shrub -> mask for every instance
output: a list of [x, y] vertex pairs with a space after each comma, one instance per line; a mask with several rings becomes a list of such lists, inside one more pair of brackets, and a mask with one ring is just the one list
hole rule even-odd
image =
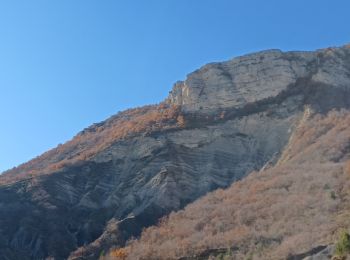
[[335, 200], [336, 199], [336, 195], [334, 191], [331, 191], [330, 194], [331, 199]]
[[127, 258], [127, 254], [125, 250], [126, 249], [117, 249], [113, 251], [110, 254], [110, 256], [116, 258], [116, 259], [125, 260]]
[[337, 242], [335, 246], [335, 255], [338, 256], [342, 256], [340, 257], [346, 256], [349, 252], [350, 254], [350, 235], [344, 230], [342, 230], [340, 234]]

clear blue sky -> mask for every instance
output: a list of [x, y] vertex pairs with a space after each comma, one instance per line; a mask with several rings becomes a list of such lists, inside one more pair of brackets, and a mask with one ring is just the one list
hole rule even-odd
[[224, 60], [246, 53], [262, 49], [277, 48], [284, 50], [309, 50], [323, 47], [342, 45], [350, 41], [350, 1], [346, 0], [204, 0], [73, 0], [2, 0], [0, 6], [0, 172], [27, 160], [73, 137], [78, 131], [115, 113], [126, 108], [159, 102], [166, 97], [174, 82], [185, 78], [186, 74], [208, 62]]

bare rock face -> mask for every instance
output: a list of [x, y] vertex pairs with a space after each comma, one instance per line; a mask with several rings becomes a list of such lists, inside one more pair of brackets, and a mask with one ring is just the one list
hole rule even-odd
[[119, 139], [95, 154], [89, 159], [48, 174], [0, 186], [0, 259], [44, 259], [49, 256], [58, 259], [96, 259], [111, 246], [122, 246], [131, 236], [138, 236], [143, 228], [156, 223], [159, 218], [172, 211], [177, 210], [212, 190], [225, 187], [248, 174], [276, 161], [287, 143], [297, 122], [301, 119], [306, 105], [325, 113], [334, 108], [350, 107], [350, 50], [346, 47], [310, 52], [284, 52], [273, 50], [248, 55], [225, 62], [209, 64], [189, 75], [185, 82], [177, 82], [165, 103], [180, 106], [186, 124], [182, 128], [142, 133], [131, 137]]
[[168, 102], [172, 104], [181, 105], [185, 111], [193, 112], [232, 107], [238, 108], [250, 103], [263, 100], [269, 98], [275, 97], [291, 85], [296, 83], [298, 79], [308, 77], [317, 82], [321, 82], [325, 84], [345, 87], [349, 88], [348, 48], [345, 47], [341, 49], [330, 49], [313, 52], [290, 52], [284, 53], [279, 50], [272, 50], [260, 52], [236, 58], [229, 61], [209, 64], [190, 74], [185, 81], [180, 81], [176, 83], [168, 98]]

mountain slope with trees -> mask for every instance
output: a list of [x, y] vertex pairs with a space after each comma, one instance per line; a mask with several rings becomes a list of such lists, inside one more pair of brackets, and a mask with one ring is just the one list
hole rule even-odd
[[[263, 214], [275, 214], [274, 223], [288, 227], [294, 223], [297, 230], [303, 206], [308, 205], [315, 210], [305, 213], [312, 221], [325, 223], [325, 231], [332, 233], [336, 222], [316, 218], [311, 214], [319, 212], [320, 201], [315, 199], [319, 195], [324, 201], [326, 217], [342, 216], [339, 211], [344, 205], [342, 199], [347, 197], [340, 185], [347, 183], [342, 172], [348, 149], [346, 126], [348, 121], [347, 112], [350, 107], [350, 47], [344, 46], [307, 52], [283, 52], [279, 50], [268, 50], [239, 57], [223, 62], [210, 63], [189, 74], [186, 79], [175, 84], [167, 99], [160, 104], [125, 111], [84, 130], [68, 142], [0, 176], [0, 259], [97, 259], [113, 247], [122, 248], [129, 239], [140, 236], [143, 229], [158, 223], [160, 219], [173, 211], [177, 211], [211, 191], [219, 190], [177, 214], [172, 214], [161, 230], [174, 233], [163, 238], [180, 242], [168, 252], [170, 257], [187, 257], [207, 250], [214, 250], [227, 245], [220, 242], [220, 233], [226, 234], [226, 241], [244, 253], [252, 253], [253, 240], [267, 245], [263, 255], [272, 255], [269, 249], [276, 242], [275, 255], [283, 254], [284, 238], [297, 239], [292, 231], [282, 229], [276, 233], [270, 225], [271, 218]], [[233, 205], [229, 212], [235, 214], [233, 220], [218, 219], [212, 212], [223, 210], [215, 200], [221, 200]], [[140, 241], [130, 245], [128, 255], [138, 257], [148, 234], [158, 234], [156, 227], [145, 232]], [[155, 241], [151, 236], [144, 251], [150, 257], [165, 256], [162, 250], [168, 247], [161, 243], [155, 250]], [[198, 207], [198, 212], [203, 212], [204, 223], [200, 222], [191, 207]], [[285, 214], [293, 204], [296, 211], [289, 221]], [[180, 239], [189, 229], [198, 238]], [[252, 242], [245, 243], [229, 232], [237, 233]], [[315, 189], [305, 186], [308, 179], [315, 180]], [[237, 204], [225, 197], [232, 190]], [[166, 228], [174, 222], [181, 223], [176, 229]], [[309, 246], [290, 248], [297, 253]], [[296, 195], [303, 191], [308, 203]], [[249, 227], [257, 223], [255, 234]], [[202, 211], [207, 203], [209, 215]], [[227, 192], [220, 190], [228, 187], [236, 182]], [[316, 234], [314, 242], [323, 242]], [[286, 203], [279, 201], [285, 195]], [[325, 178], [316, 177], [315, 171]], [[326, 185], [320, 192], [319, 185]]]
[[349, 230], [350, 224], [350, 112], [346, 110], [330, 112], [326, 115], [312, 115], [302, 120], [279, 161], [271, 168], [252, 173], [243, 180], [236, 182], [226, 190], [220, 189], [190, 204], [186, 208], [163, 219], [158, 226], [146, 229], [139, 240], [131, 241], [128, 247], [124, 249], [130, 259], [183, 259], [203, 259], [198, 256], [207, 254], [205, 260], [211, 255], [216, 257], [227, 254], [225, 259], [279, 259], [292, 259], [293, 255], [301, 255], [315, 248], [324, 249], [322, 246], [334, 243], [339, 233], [344, 229]]

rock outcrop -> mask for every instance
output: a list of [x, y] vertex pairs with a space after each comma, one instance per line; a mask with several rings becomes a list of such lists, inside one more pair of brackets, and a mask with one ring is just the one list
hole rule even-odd
[[[48, 171], [41, 170], [47, 161], [57, 164], [61, 160], [73, 158], [81, 154], [76, 150], [91, 143], [82, 140], [82, 135], [89, 133], [89, 140], [99, 140], [99, 134], [113, 125], [111, 119], [93, 126], [73, 139], [74, 144], [68, 152], [61, 147], [56, 149], [54, 159], [50, 154], [31, 163], [29, 168], [46, 173], [27, 178], [27, 168], [19, 168], [5, 173], [7, 180], [0, 187], [0, 259], [44, 259], [48, 257], [59, 259], [95, 259], [112, 246], [122, 246], [131, 236], [138, 236], [143, 228], [154, 224], [163, 216], [184, 206], [212, 190], [227, 187], [233, 182], [241, 179], [249, 173], [277, 161], [299, 121], [303, 117], [305, 106], [323, 113], [335, 108], [350, 108], [350, 48], [342, 47], [309, 52], [283, 52], [276, 50], [261, 52], [237, 58], [226, 62], [209, 64], [189, 75], [185, 81], [176, 83], [164, 105], [179, 108], [176, 120], [181, 116], [181, 124], [175, 124], [168, 118], [162, 125], [131, 135], [118, 135], [85, 158], [73, 163]], [[17, 181], [10, 181], [12, 176], [21, 176]]]
[[184, 110], [190, 112], [206, 112], [210, 110], [230, 108], [240, 108], [244, 106], [248, 103], [252, 103], [266, 99], [275, 97], [302, 78], [308, 78], [312, 81], [334, 86], [348, 88], [349, 84], [349, 66], [348, 47], [342, 48], [330, 48], [313, 52], [283, 52], [279, 50], [272, 50], [260, 52], [236, 58], [226, 62], [211, 63], [188, 75], [187, 79], [176, 83], [168, 98], [168, 102], [172, 104], [181, 105]]

